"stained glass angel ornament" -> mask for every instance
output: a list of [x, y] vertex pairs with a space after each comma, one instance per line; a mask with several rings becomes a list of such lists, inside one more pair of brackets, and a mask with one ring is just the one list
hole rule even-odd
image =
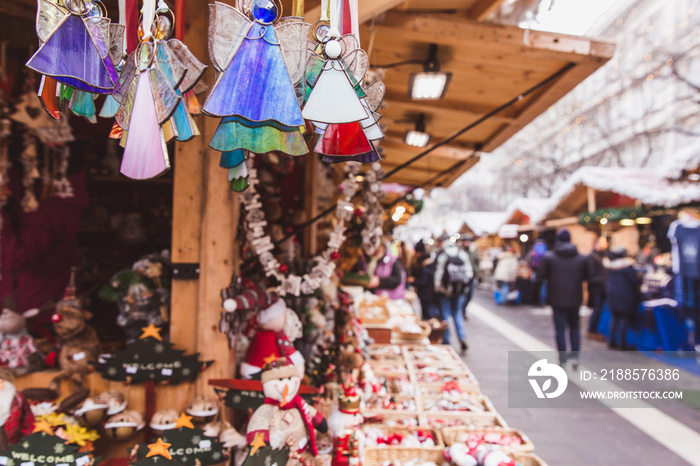
[[380, 81], [375, 81], [365, 88], [361, 84], [365, 77], [369, 63], [366, 55], [353, 35], [346, 35], [340, 38], [326, 35], [316, 35], [319, 43], [309, 61], [306, 74], [307, 98], [302, 113], [305, 118], [314, 122], [321, 136], [316, 144], [315, 151], [324, 155], [323, 161], [331, 163], [353, 161], [369, 163], [379, 160], [379, 156], [371, 141], [383, 138], [383, 134], [377, 122], [380, 117], [376, 112], [383, 98], [385, 85]]
[[289, 155], [302, 155], [308, 151], [303, 135], [305, 124], [299, 106], [307, 57], [306, 44], [310, 25], [295, 17], [281, 18], [282, 6], [275, 0], [244, 0], [238, 9], [219, 2], [210, 5], [209, 49], [212, 62], [218, 73], [216, 81], [202, 107], [202, 113], [223, 118], [209, 146], [222, 152], [221, 166], [230, 169], [240, 166], [245, 157], [243, 149], [256, 153], [280, 151]]
[[121, 59], [121, 45], [123, 34], [123, 27], [117, 24], [111, 24], [104, 8], [100, 2], [91, 0], [38, 0], [36, 31], [41, 45], [25, 65], [43, 75], [38, 95], [48, 114], [57, 119], [60, 114], [60, 100], [64, 101], [74, 113], [95, 122], [94, 94], [110, 94], [117, 83], [118, 75], [115, 66]]
[[121, 141], [124, 151], [120, 173], [135, 179], [146, 179], [159, 176], [170, 168], [166, 143], [172, 139], [187, 140], [199, 133], [182, 99], [182, 92], [192, 89], [203, 74], [205, 68], [179, 40], [168, 39], [173, 22], [165, 15], [158, 15], [151, 34], [143, 33], [138, 47], [128, 58], [113, 94], [120, 106], [115, 116], [117, 123], [122, 130]]

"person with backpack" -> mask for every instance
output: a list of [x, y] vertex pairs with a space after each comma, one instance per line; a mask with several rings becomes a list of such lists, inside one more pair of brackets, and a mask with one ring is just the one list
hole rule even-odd
[[[450, 240], [448, 235], [443, 235], [437, 240], [440, 251], [437, 255], [434, 278], [434, 289], [439, 302], [443, 320], [448, 321], [452, 317], [460, 342], [462, 352], [467, 350], [465, 321], [462, 313], [468, 290], [474, 274], [467, 253]], [[443, 343], [448, 345], [450, 339], [449, 330], [444, 335]]]

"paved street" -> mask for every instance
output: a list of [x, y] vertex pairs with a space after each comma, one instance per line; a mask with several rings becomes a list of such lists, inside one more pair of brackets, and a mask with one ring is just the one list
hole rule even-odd
[[[552, 466], [613, 465], [660, 465], [669, 466], [693, 464], [700, 465], [700, 410], [682, 402], [674, 401], [651, 408], [634, 408], [626, 410], [614, 410], [601, 405], [596, 409], [573, 408], [529, 409], [508, 408], [508, 351], [541, 350], [543, 346], [554, 346], [550, 309], [525, 306], [497, 306], [487, 291], [478, 291], [470, 305], [467, 329], [470, 348], [464, 360], [475, 374], [484, 392], [511, 426], [522, 430], [531, 438], [539, 455]], [[631, 358], [614, 351], [608, 351], [605, 343], [591, 341], [583, 337], [582, 365], [596, 357], [616, 367], [623, 363], [629, 367], [666, 368], [666, 364], [636, 352]], [[695, 388], [700, 387], [700, 378], [683, 371], [682, 377], [686, 384], [689, 380]], [[678, 454], [668, 448], [680, 450]]]

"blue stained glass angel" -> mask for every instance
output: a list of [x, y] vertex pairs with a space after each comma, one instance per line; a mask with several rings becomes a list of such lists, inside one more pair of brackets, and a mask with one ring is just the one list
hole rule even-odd
[[290, 155], [302, 155], [308, 151], [303, 135], [305, 124], [298, 103], [303, 94], [303, 80], [307, 58], [306, 46], [310, 25], [295, 17], [281, 18], [281, 5], [274, 0], [244, 0], [241, 8], [245, 14], [238, 9], [219, 2], [210, 5], [209, 48], [211, 59], [219, 74], [202, 108], [204, 114], [223, 118], [210, 144], [213, 149], [223, 152], [221, 165], [227, 168], [240, 165], [243, 149], [258, 153], [280, 151]]

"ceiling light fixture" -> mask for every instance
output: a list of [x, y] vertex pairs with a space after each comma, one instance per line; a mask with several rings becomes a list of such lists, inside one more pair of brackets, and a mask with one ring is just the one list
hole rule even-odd
[[417, 120], [415, 125], [415, 129], [406, 131], [404, 137], [404, 142], [409, 145], [417, 147], [426, 147], [431, 139], [431, 135], [425, 132], [425, 118], [424, 114], [420, 114]]
[[410, 74], [408, 93], [409, 98], [415, 100], [435, 100], [443, 98], [453, 73], [440, 71], [440, 65], [437, 59], [437, 44], [430, 44], [428, 59], [423, 63], [424, 67], [423, 72]]

